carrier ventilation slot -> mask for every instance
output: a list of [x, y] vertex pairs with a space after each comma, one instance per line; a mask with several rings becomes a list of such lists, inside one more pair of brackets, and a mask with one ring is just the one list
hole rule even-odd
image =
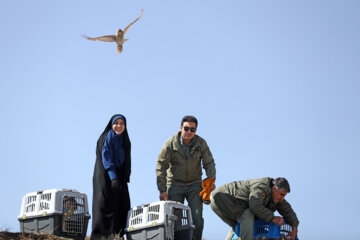
[[285, 224], [281, 226], [280, 229], [280, 233], [284, 235], [288, 235], [288, 233], [292, 232], [292, 228], [291, 225], [287, 224]]
[[132, 210], [131, 216], [132, 218], [137, 216], [143, 213], [143, 209], [141, 207], [140, 209]]
[[36, 195], [31, 196], [27, 197], [26, 204], [29, 204], [36, 201]]
[[47, 193], [45, 194], [41, 194], [40, 200], [45, 200], [50, 201], [51, 199], [51, 193]]
[[26, 209], [25, 212], [27, 213], [36, 211], [35, 210], [35, 203], [33, 203], [31, 204], [27, 206], [26, 205]]
[[140, 217], [138, 217], [131, 220], [131, 225], [135, 225], [142, 224], [142, 218]]
[[159, 214], [149, 213], [148, 216], [148, 222], [152, 221], [159, 220]]
[[256, 227], [256, 234], [269, 234], [269, 225], [260, 225]]
[[160, 205], [152, 205], [154, 206], [149, 206], [148, 211], [149, 212], [160, 212]]
[[41, 211], [44, 210], [48, 210], [49, 208], [49, 204], [46, 202], [40, 202], [39, 210]]

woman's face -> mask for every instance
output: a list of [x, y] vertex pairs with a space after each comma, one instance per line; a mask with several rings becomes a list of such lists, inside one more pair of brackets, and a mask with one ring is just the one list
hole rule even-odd
[[118, 135], [122, 134], [125, 129], [125, 124], [123, 120], [119, 118], [117, 119], [116, 119], [112, 127], [112, 128], [114, 131], [116, 135]]

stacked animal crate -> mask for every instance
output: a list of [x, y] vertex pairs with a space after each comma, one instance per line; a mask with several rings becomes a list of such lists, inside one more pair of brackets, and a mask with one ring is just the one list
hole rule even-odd
[[145, 239], [160, 240], [191, 240], [194, 228], [190, 208], [178, 202], [170, 201], [159, 201], [135, 207], [129, 211], [126, 231], [127, 239], [132, 240], [141, 240]]
[[87, 228], [90, 217], [87, 198], [86, 194], [74, 190], [66, 189], [49, 189], [51, 190], [40, 191], [28, 193], [23, 197], [21, 209], [18, 219], [20, 223], [20, 232], [29, 233], [50, 234], [77, 239], [85, 239]]

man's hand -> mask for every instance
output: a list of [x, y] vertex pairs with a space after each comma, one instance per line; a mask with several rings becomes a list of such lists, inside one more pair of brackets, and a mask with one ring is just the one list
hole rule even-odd
[[272, 222], [280, 226], [282, 226], [284, 223], [284, 221], [282, 217], [276, 216], [272, 219]]
[[297, 233], [298, 232], [297, 227], [292, 227], [292, 232], [289, 233], [287, 237], [287, 239], [294, 240], [295, 240]]
[[167, 192], [163, 192], [161, 193], [160, 194], [160, 199], [161, 201], [165, 201], [169, 200], [168, 197], [168, 193]]

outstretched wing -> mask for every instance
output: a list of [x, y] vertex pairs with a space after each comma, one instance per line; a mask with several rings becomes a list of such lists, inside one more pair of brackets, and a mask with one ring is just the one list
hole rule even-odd
[[143, 13], [143, 9], [142, 8], [140, 16], [137, 18], [124, 29], [123, 34], [124, 36], [126, 33], [133, 24], [141, 18]]
[[92, 38], [93, 37], [88, 37], [85, 35], [81, 36], [88, 40], [99, 41], [110, 42], [114, 42], [116, 41], [116, 37], [113, 35], [109, 35], [103, 36]]

